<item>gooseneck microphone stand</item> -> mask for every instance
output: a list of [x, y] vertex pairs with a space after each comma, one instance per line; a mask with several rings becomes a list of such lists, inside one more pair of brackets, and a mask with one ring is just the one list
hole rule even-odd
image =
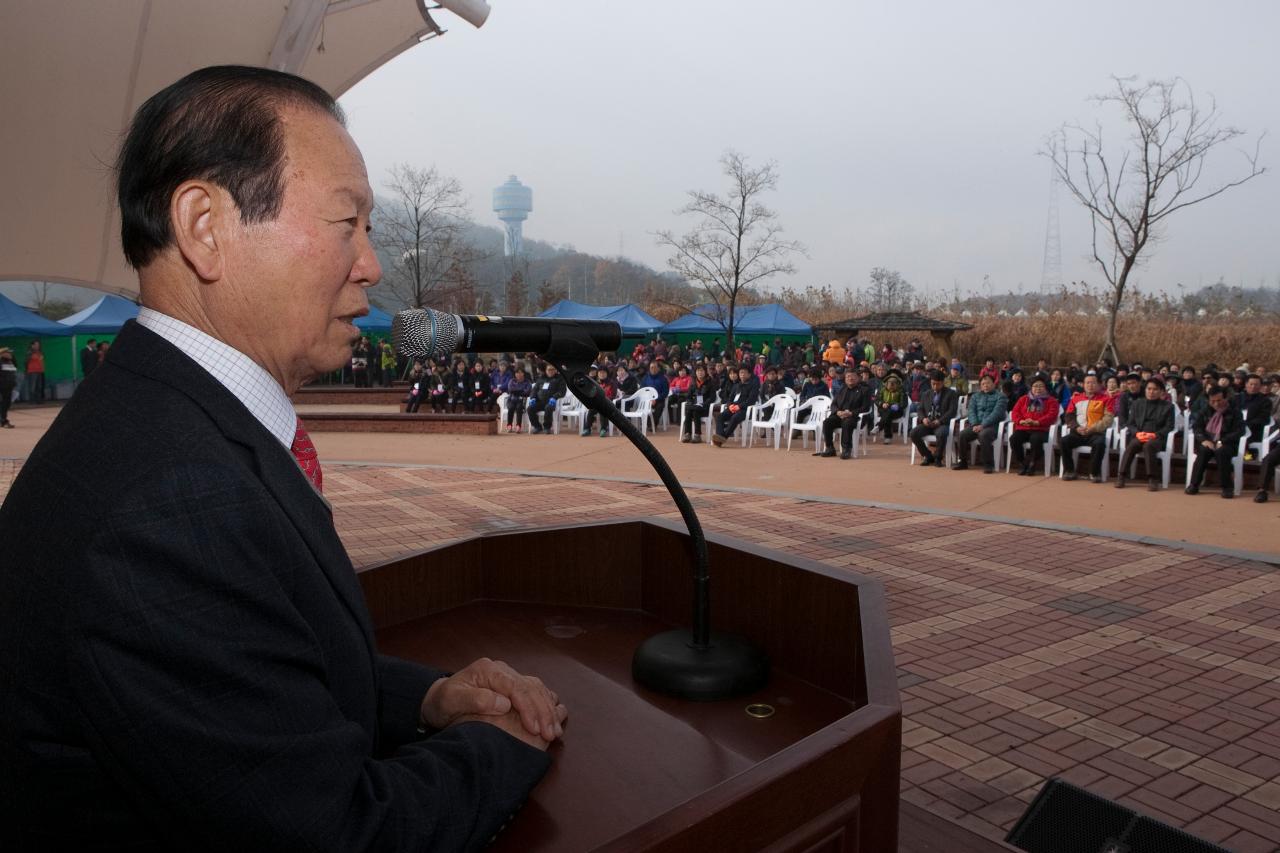
[[690, 533], [694, 563], [693, 615], [692, 630], [678, 629], [657, 634], [640, 645], [633, 656], [632, 673], [637, 682], [653, 690], [686, 699], [709, 701], [754, 692], [766, 683], [770, 666], [764, 652], [743, 638], [710, 630], [710, 583], [708, 550], [702, 528], [694, 509], [678, 479], [658, 450], [613, 404], [587, 373], [599, 352], [594, 341], [587, 333], [569, 326], [553, 326], [551, 343], [541, 355], [564, 374], [569, 388], [584, 405], [620, 430], [650, 463], [670, 493]]

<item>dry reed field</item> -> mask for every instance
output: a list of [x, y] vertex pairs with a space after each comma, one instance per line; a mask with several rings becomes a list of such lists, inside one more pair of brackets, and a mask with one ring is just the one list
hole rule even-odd
[[[1154, 365], [1162, 359], [1200, 368], [1211, 362], [1224, 369], [1234, 369], [1243, 363], [1280, 371], [1280, 319], [1243, 319], [1227, 322], [1196, 322], [1121, 315], [1117, 328], [1117, 343], [1125, 361]], [[975, 327], [970, 331], [956, 333], [952, 341], [957, 355], [968, 364], [986, 357], [1012, 358], [1021, 364], [1033, 364], [1042, 356], [1054, 365], [1094, 363], [1102, 348], [1108, 318], [1101, 316], [1065, 315], [1041, 317], [998, 317], [966, 318]]]

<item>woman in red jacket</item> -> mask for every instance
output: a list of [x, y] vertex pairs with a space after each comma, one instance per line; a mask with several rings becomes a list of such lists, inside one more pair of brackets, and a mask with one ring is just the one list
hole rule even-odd
[[[1010, 444], [1011, 460], [1020, 466], [1019, 476], [1030, 476], [1041, 461], [1050, 429], [1057, 420], [1060, 411], [1058, 401], [1048, 390], [1047, 381], [1043, 375], [1038, 375], [1033, 378], [1029, 392], [1018, 399], [1014, 406], [1011, 416], [1013, 431]], [[1024, 450], [1029, 444], [1030, 454]]]

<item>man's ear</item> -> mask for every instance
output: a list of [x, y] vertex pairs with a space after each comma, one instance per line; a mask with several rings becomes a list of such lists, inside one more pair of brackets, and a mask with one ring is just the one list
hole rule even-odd
[[219, 239], [219, 227], [223, 220], [221, 208], [225, 206], [225, 193], [206, 181], [193, 180], [182, 183], [173, 193], [169, 212], [176, 243], [185, 261], [203, 281], [214, 281], [222, 277], [223, 261]]

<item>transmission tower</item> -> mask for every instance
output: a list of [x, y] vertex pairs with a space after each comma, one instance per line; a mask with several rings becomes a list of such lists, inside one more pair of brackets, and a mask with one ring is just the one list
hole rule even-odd
[[1051, 179], [1049, 191], [1049, 198], [1040, 292], [1046, 294], [1060, 290], [1064, 284], [1062, 270], [1060, 231], [1058, 199], [1058, 188], [1059, 180], [1056, 167], [1051, 166]]

